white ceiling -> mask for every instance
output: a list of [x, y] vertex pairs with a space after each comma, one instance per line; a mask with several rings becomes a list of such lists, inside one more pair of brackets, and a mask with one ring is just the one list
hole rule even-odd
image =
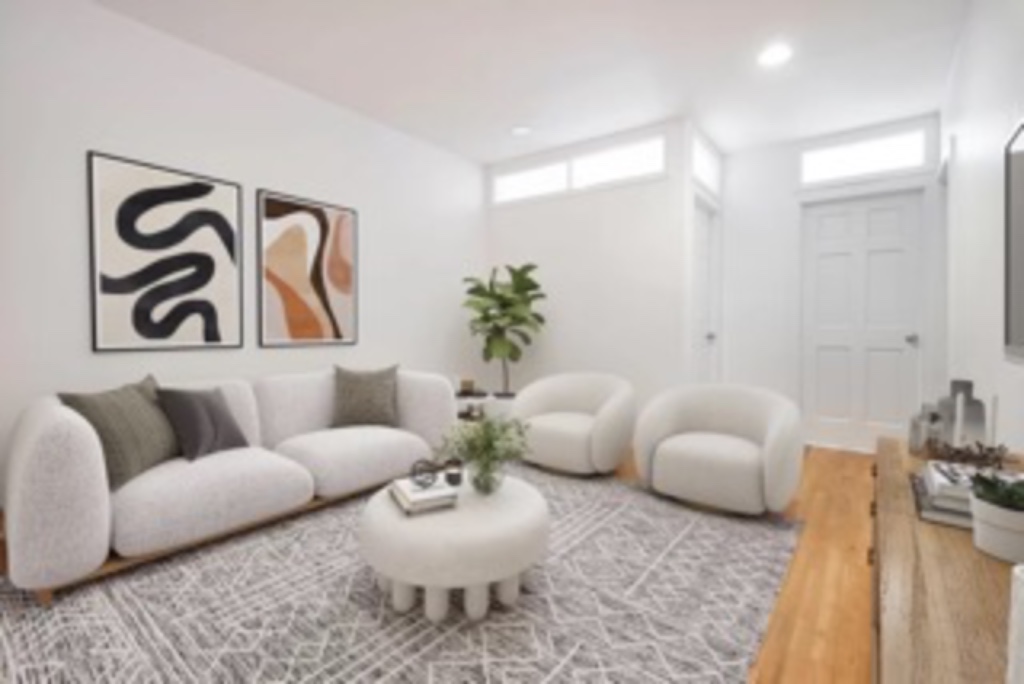
[[[687, 114], [727, 151], [768, 142], [817, 135], [938, 109], [968, 0], [96, 0], [104, 6], [473, 159], [490, 163]], [[757, 68], [756, 55], [767, 42], [782, 37], [796, 48], [795, 61], [777, 73]], [[523, 139], [510, 136], [510, 128], [522, 124], [533, 126], [534, 134]]]

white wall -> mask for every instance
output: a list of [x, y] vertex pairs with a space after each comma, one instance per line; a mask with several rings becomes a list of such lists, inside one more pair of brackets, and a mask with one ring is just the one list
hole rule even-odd
[[979, 0], [973, 4], [953, 73], [944, 116], [948, 132], [955, 136], [955, 150], [949, 171], [950, 271], [950, 364], [952, 375], [974, 379], [982, 399], [998, 393], [1000, 397], [999, 437], [1017, 449], [1024, 448], [1024, 363], [1008, 359], [1003, 350], [1003, 292], [1004, 224], [1003, 149], [1016, 124], [1024, 117], [1024, 4], [1017, 0]]
[[760, 148], [729, 156], [724, 186], [724, 280], [722, 345], [723, 349], [723, 376], [727, 381], [747, 383], [773, 389], [796, 400], [800, 399], [800, 208], [796, 194], [799, 156], [795, 144]]
[[[478, 271], [483, 260], [482, 170], [476, 165], [81, 0], [4, 0], [0, 5], [0, 285], [0, 440], [7, 437], [16, 414], [32, 397], [56, 390], [89, 390], [134, 380], [151, 371], [164, 381], [219, 376], [248, 376], [338, 364], [373, 365], [395, 362], [454, 375], [473, 362], [461, 304], [461, 276]], [[245, 349], [229, 351], [92, 354], [85, 152], [90, 148], [237, 181], [243, 185], [245, 210], [244, 261]], [[356, 347], [262, 351], [257, 347], [254, 192], [259, 186], [354, 207], [360, 211], [360, 341]]]
[[[924, 173], [895, 179], [839, 185], [825, 189], [803, 190], [799, 181], [801, 152], [810, 146], [827, 145], [890, 129], [891, 124], [807, 141], [796, 141], [742, 151], [727, 158], [724, 191], [724, 297], [723, 318], [724, 380], [753, 384], [778, 391], [798, 402], [801, 398], [801, 279], [802, 209], [804, 204], [880, 193], [911, 190], [924, 192], [924, 285], [921, 302], [922, 384], [924, 399], [935, 398], [946, 386], [945, 236], [941, 191], [931, 169]], [[918, 120], [935, 129], [938, 121], [931, 117]]]
[[[558, 372], [595, 370], [618, 374], [632, 381], [642, 397], [685, 380], [684, 299], [684, 223], [686, 198], [684, 152], [685, 126], [681, 123], [630, 134], [626, 137], [640, 137], [654, 131], [668, 134], [669, 168], [664, 177], [623, 183], [609, 187], [491, 207], [489, 214], [487, 255], [493, 264], [535, 262], [539, 267], [538, 276], [550, 298], [541, 307], [550, 324], [519, 365], [513, 368], [513, 385], [517, 389], [536, 377]], [[606, 145], [614, 140], [605, 139], [525, 161], [530, 164], [552, 156], [560, 158]], [[493, 387], [499, 378], [497, 368], [490, 368], [482, 384]]]

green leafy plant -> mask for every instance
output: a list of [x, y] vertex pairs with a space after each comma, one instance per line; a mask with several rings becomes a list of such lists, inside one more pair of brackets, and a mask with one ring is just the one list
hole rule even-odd
[[507, 279], [499, 278], [498, 269], [492, 269], [488, 280], [472, 277], [463, 279], [468, 285], [464, 306], [475, 314], [469, 323], [472, 335], [483, 337], [483, 359], [488, 363], [496, 359], [502, 364], [502, 394], [510, 395], [510, 377], [509, 364], [518, 362], [522, 357], [524, 347], [532, 344], [534, 334], [539, 333], [546, 321], [544, 316], [534, 310], [534, 305], [547, 297], [533, 276], [537, 267], [531, 263], [518, 267], [506, 266]]
[[527, 451], [526, 428], [521, 421], [489, 417], [485, 417], [478, 421], [461, 423], [446, 437], [439, 451], [439, 457], [446, 459], [456, 459], [464, 463], [469, 471], [472, 484], [480, 493], [489, 494], [495, 491], [501, 483], [503, 466], [508, 462], [520, 460]]
[[974, 495], [979, 499], [1001, 508], [1017, 511], [1024, 511], [1024, 481], [1009, 481], [995, 474], [978, 473], [972, 477], [972, 482]]

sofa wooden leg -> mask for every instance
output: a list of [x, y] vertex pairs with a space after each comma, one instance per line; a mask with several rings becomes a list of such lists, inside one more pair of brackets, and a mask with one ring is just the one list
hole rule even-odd
[[51, 590], [42, 590], [34, 592], [39, 603], [44, 607], [51, 607], [54, 600], [54, 592]]

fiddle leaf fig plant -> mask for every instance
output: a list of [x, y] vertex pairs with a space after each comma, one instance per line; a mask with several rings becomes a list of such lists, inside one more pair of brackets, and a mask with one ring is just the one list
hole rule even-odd
[[547, 297], [533, 275], [537, 268], [533, 263], [520, 266], [505, 266], [506, 278], [499, 277], [498, 268], [493, 269], [486, 280], [473, 277], [465, 278], [464, 282], [468, 285], [464, 305], [473, 315], [470, 324], [471, 335], [483, 337], [482, 357], [487, 362], [500, 360], [502, 368], [502, 394], [510, 395], [510, 364], [521, 360], [524, 348], [532, 344], [534, 335], [540, 332], [546, 321], [543, 315], [534, 310], [534, 305]]

